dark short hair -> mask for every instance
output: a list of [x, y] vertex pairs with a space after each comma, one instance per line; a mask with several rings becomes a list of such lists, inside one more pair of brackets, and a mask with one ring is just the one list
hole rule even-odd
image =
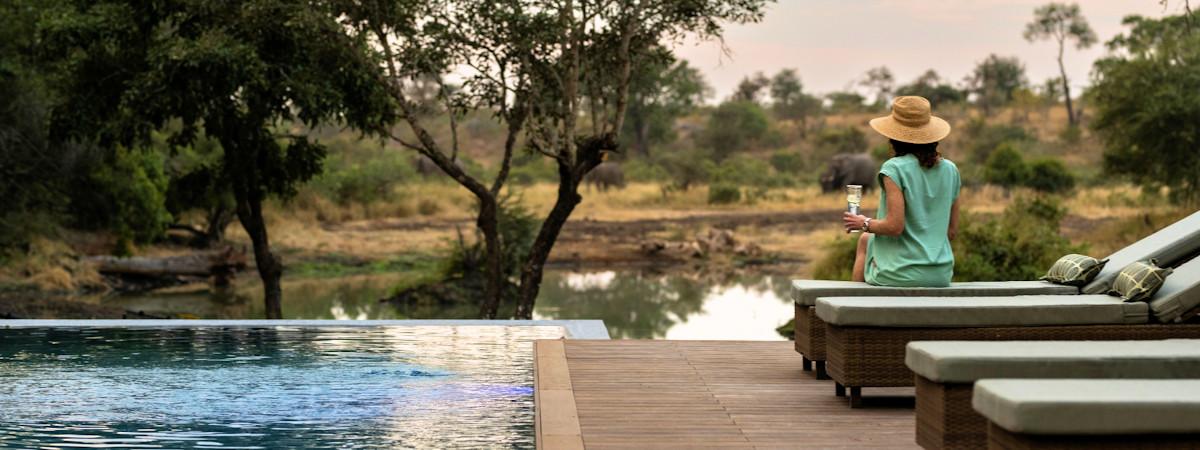
[[899, 141], [894, 139], [890, 139], [890, 144], [895, 156], [898, 157], [913, 154], [918, 160], [921, 166], [925, 168], [932, 168], [939, 160], [940, 154], [937, 150], [938, 142], [934, 142], [926, 144], [918, 144]]

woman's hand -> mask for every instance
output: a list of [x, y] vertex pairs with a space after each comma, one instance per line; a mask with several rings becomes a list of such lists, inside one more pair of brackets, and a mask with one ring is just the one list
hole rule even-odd
[[867, 218], [866, 216], [844, 212], [843, 217], [844, 226], [847, 233], [848, 233], [854, 230], [863, 230], [864, 224]]

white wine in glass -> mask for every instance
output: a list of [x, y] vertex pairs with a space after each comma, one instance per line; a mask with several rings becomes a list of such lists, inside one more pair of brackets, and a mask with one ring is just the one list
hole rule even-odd
[[[847, 211], [852, 214], [859, 214], [859, 209], [862, 197], [862, 185], [847, 185], [846, 188], [848, 207]], [[862, 232], [856, 228], [855, 230], [849, 230], [854, 233]]]

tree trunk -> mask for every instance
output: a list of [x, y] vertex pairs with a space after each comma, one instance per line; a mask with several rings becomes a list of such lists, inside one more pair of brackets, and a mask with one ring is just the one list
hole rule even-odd
[[516, 314], [517, 319], [531, 319], [534, 305], [539, 292], [542, 279], [544, 266], [562, 228], [577, 205], [581, 202], [582, 198], [578, 193], [578, 181], [572, 176], [568, 176], [569, 170], [560, 168], [560, 183], [556, 201], [551, 211], [548, 215], [531, 247], [527, 260], [522, 268], [520, 292]]
[[486, 281], [484, 298], [481, 304], [480, 315], [481, 319], [496, 319], [503, 288], [504, 276], [502, 269], [502, 243], [499, 235], [498, 212], [498, 205], [495, 197], [480, 197], [480, 211], [477, 220], [477, 226], [484, 236], [486, 265], [485, 275]]
[[207, 223], [205, 231], [205, 240], [206, 247], [210, 248], [222, 242], [224, 239], [225, 230], [232, 221], [234, 217], [233, 211], [230, 211], [224, 204], [213, 207], [207, 214]]
[[1069, 126], [1075, 127], [1076, 123], [1076, 119], [1073, 108], [1069, 84], [1062, 58], [1062, 43], [1060, 43], [1058, 62], [1062, 79], [1064, 94], [1065, 105], [1067, 110]]
[[263, 284], [264, 294], [265, 314], [267, 319], [282, 319], [281, 302], [281, 286], [282, 264], [280, 258], [271, 251], [265, 223], [262, 214], [262, 193], [255, 188], [247, 188], [248, 183], [243, 183], [240, 189], [235, 189], [237, 200], [237, 215], [242, 225], [252, 242], [257, 269]]

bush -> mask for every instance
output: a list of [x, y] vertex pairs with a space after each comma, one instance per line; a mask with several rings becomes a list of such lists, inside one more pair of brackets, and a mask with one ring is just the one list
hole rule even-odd
[[714, 184], [727, 184], [737, 186], [752, 186], [765, 187], [770, 185], [771, 181], [770, 171], [771, 167], [764, 161], [744, 155], [739, 155], [729, 159], [717, 166], [710, 168], [709, 180]]
[[661, 166], [653, 162], [647, 161], [643, 159], [632, 159], [627, 161], [623, 164], [624, 172], [628, 180], [636, 182], [662, 182], [671, 178], [669, 172]]
[[427, 216], [434, 215], [441, 211], [441, 206], [439, 202], [433, 199], [423, 198], [418, 201], [417, 211], [422, 215]]
[[710, 173], [717, 167], [706, 153], [697, 151], [686, 152], [680, 151], [664, 152], [658, 158], [658, 165], [667, 173], [672, 187], [686, 191], [693, 185], [708, 182]]
[[806, 165], [803, 155], [795, 151], [788, 151], [787, 150], [774, 152], [770, 157], [770, 164], [778, 173], [793, 175], [797, 175], [805, 171]]
[[721, 160], [728, 156], [757, 144], [766, 136], [769, 128], [769, 123], [766, 112], [756, 102], [738, 101], [731, 101], [720, 104], [711, 114], [705, 131], [705, 141], [713, 153], [714, 159]]
[[116, 232], [124, 248], [126, 242], [147, 242], [160, 238], [173, 220], [172, 215], [166, 210], [166, 197], [169, 181], [163, 170], [164, 159], [161, 153], [147, 149], [133, 150], [118, 147], [107, 159], [92, 166], [88, 174], [74, 182], [70, 192], [70, 209], [75, 226], [94, 229], [106, 228]]
[[349, 161], [345, 158], [328, 161], [325, 172], [313, 181], [313, 187], [339, 204], [346, 205], [355, 203], [364, 205], [379, 201], [390, 200], [395, 187], [415, 178], [416, 173], [407, 154], [395, 151], [385, 151], [362, 161]]
[[557, 181], [557, 172], [552, 162], [538, 154], [516, 157], [512, 160], [512, 166], [509, 173], [509, 180], [512, 184], [519, 185], [530, 185], [539, 182], [553, 182]]
[[822, 129], [814, 138], [814, 142], [818, 150], [817, 156], [823, 157], [839, 153], [858, 153], [866, 149], [868, 145], [865, 134], [857, 127], [853, 126], [844, 126], [842, 127], [830, 127]]
[[741, 200], [741, 192], [738, 186], [728, 183], [715, 183], [709, 186], [708, 201], [709, 204], [728, 204], [735, 203]]
[[870, 153], [875, 160], [880, 163], [884, 162], [891, 158], [893, 154], [891, 146], [888, 142], [884, 142], [871, 148]]
[[857, 250], [858, 234], [853, 234], [848, 237], [843, 237], [826, 242], [823, 256], [814, 263], [813, 274], [814, 279], [850, 281], [852, 277], [853, 266]]
[[1018, 147], [1025, 147], [1038, 140], [1022, 127], [1013, 125], [991, 125], [981, 118], [970, 121], [965, 130], [968, 141], [967, 149], [970, 153], [972, 160], [978, 163], [989, 161], [992, 151], [999, 149], [1002, 144], [1009, 143]]
[[955, 281], [988, 281], [1031, 280], [1039, 277], [1060, 257], [1069, 253], [1085, 253], [1086, 249], [1072, 244], [1059, 233], [1059, 222], [1066, 213], [1056, 201], [1041, 197], [1031, 200], [1018, 198], [998, 217], [987, 218], [979, 215], [964, 215], [960, 224], [960, 231], [953, 245], [956, 259]]
[[1007, 188], [1023, 185], [1029, 178], [1029, 168], [1025, 163], [1022, 155], [1010, 141], [1002, 144], [990, 154], [984, 167], [983, 178], [988, 183]]
[[1071, 190], [1075, 187], [1075, 178], [1069, 171], [1063, 162], [1057, 159], [1048, 158], [1035, 161], [1029, 165], [1027, 178], [1025, 185], [1040, 192], [1059, 193]]

